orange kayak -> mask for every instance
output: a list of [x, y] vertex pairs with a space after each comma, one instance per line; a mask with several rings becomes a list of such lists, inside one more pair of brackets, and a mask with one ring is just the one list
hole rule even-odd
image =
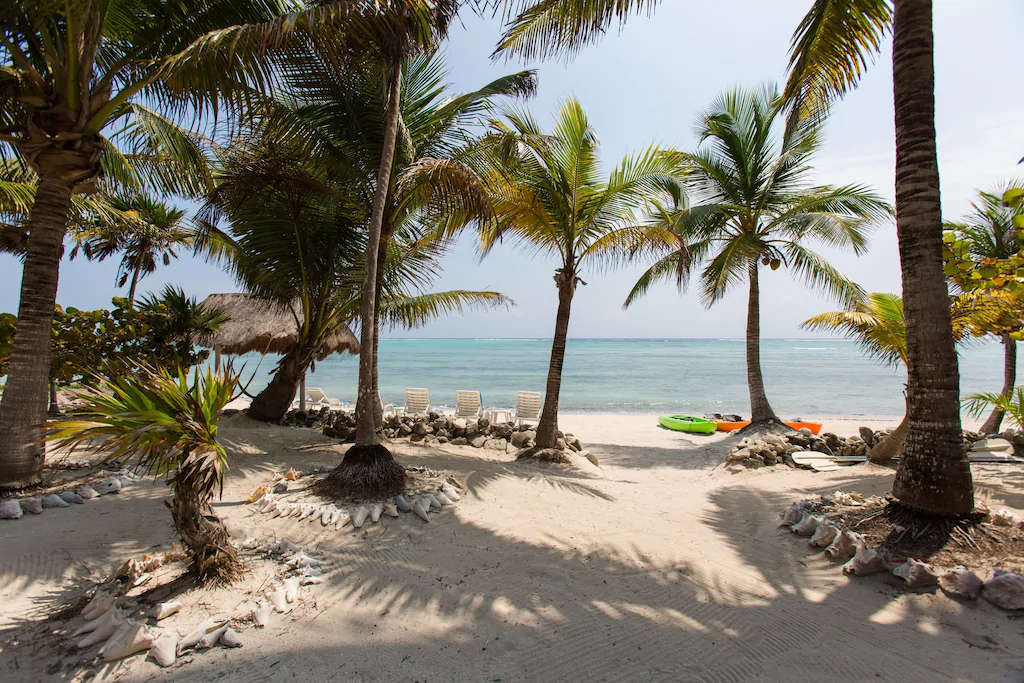
[[[749, 425], [750, 421], [731, 422], [721, 421], [716, 421], [717, 431], [728, 432], [740, 429]], [[822, 427], [821, 423], [799, 422], [784, 422], [785, 425], [795, 430], [803, 428], [808, 428], [815, 436], [819, 433]]]

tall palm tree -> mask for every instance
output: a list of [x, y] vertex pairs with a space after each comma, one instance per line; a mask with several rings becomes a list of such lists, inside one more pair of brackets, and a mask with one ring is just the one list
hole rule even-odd
[[658, 253], [668, 251], [639, 280], [624, 303], [627, 307], [643, 295], [654, 282], [673, 279], [684, 288], [690, 271], [702, 264], [701, 297], [707, 307], [719, 302], [732, 287], [747, 282], [746, 360], [752, 429], [764, 429], [769, 423], [782, 426], [766, 395], [760, 361], [760, 267], [785, 267], [809, 286], [843, 301], [859, 298], [859, 288], [828, 263], [826, 259], [806, 246], [807, 241], [848, 249], [859, 255], [865, 251], [873, 223], [889, 215], [890, 207], [875, 194], [862, 186], [811, 186], [811, 159], [821, 144], [821, 121], [803, 121], [792, 135], [781, 138], [784, 101], [772, 85], [753, 91], [739, 89], [726, 91], [698, 119], [698, 133], [703, 145], [694, 153], [677, 155], [691, 170], [686, 184], [693, 206], [679, 205], [656, 214], [655, 224], [662, 229], [648, 233], [646, 242], [636, 247]]
[[536, 120], [527, 112], [511, 110], [504, 119], [492, 122], [492, 133], [481, 142], [480, 166], [491, 206], [491, 216], [481, 223], [481, 245], [483, 256], [506, 238], [535, 253], [555, 255], [559, 263], [553, 278], [558, 292], [558, 305], [543, 408], [535, 439], [539, 448], [554, 448], [558, 437], [558, 408], [562, 371], [572, 303], [585, 268], [596, 261], [611, 258], [631, 239], [636, 210], [678, 188], [679, 169], [673, 157], [652, 147], [639, 154], [626, 157], [605, 179], [601, 175], [597, 136], [579, 102], [570, 97], [559, 109], [551, 133], [545, 134]]
[[[1024, 216], [1024, 206], [1011, 207], [1003, 205], [1002, 198], [1007, 191], [1016, 188], [1024, 188], [1024, 182], [1015, 180], [1003, 184], [989, 192], [979, 192], [978, 200], [972, 204], [972, 211], [959, 222], [947, 222], [944, 227], [956, 233], [958, 239], [966, 244], [969, 255], [978, 260], [1011, 258], [1024, 248], [1024, 242], [1014, 223], [1014, 218]], [[1017, 341], [1015, 337], [1024, 327], [1024, 298], [1018, 296], [1005, 298], [1007, 306], [994, 327], [988, 330], [997, 335], [1004, 347], [1004, 382], [1001, 395], [1009, 397], [1016, 383]], [[1000, 404], [995, 402], [991, 413], [980, 428], [981, 433], [995, 433], [999, 430], [1004, 414]]]
[[[165, 119], [143, 105], [142, 100], [156, 102], [170, 111], [197, 111], [222, 85], [246, 81], [236, 77], [241, 66], [232, 51], [235, 45], [219, 43], [226, 28], [253, 22], [266, 22], [285, 11], [278, 1], [180, 0], [152, 5], [132, 0], [115, 3], [85, 0], [72, 3], [39, 2], [6, 4], [0, 44], [0, 143], [10, 147], [39, 178], [29, 219], [19, 310], [19, 334], [12, 353], [9, 378], [0, 405], [0, 488], [17, 488], [38, 482], [43, 462], [38, 426], [45, 416], [51, 330], [62, 246], [73, 194], [91, 191], [102, 168], [111, 177], [138, 186], [149, 180], [136, 174], [128, 162], [139, 151], [159, 152], [187, 163], [197, 159], [196, 147]], [[109, 138], [121, 138], [121, 150]], [[174, 182], [174, 173], [158, 179]]]
[[[846, 310], [821, 313], [805, 321], [800, 327], [813, 331], [839, 332], [856, 341], [869, 356], [894, 368], [907, 366], [907, 332], [902, 298], [895, 294], [871, 293]], [[970, 293], [952, 297], [951, 305], [954, 338], [959, 342], [980, 327], [986, 327], [1000, 312], [1000, 303], [989, 296]], [[896, 429], [869, 451], [868, 456], [871, 461], [887, 461], [900, 454], [907, 434], [909, 422], [906, 414]]]
[[193, 247], [196, 236], [195, 230], [187, 221], [185, 211], [153, 197], [141, 194], [135, 194], [127, 197], [115, 196], [110, 198], [110, 204], [115, 210], [130, 215], [132, 220], [113, 224], [105, 223], [86, 229], [76, 236], [76, 245], [69, 254], [72, 260], [81, 251], [88, 259], [102, 261], [117, 254], [122, 254], [115, 280], [117, 287], [122, 287], [130, 281], [127, 299], [134, 304], [138, 284], [141, 279], [157, 270], [160, 263], [166, 266], [177, 257], [177, 249]]
[[896, 139], [896, 219], [908, 337], [908, 436], [892, 493], [903, 505], [926, 514], [951, 517], [966, 515], [974, 508], [973, 483], [967, 458], [963, 452], [959, 396], [959, 372], [942, 258], [942, 217], [935, 129], [933, 0], [816, 0], [793, 36], [786, 96], [796, 117], [822, 115], [832, 102], [856, 86], [867, 64], [878, 52], [888, 31], [892, 33], [894, 102]]

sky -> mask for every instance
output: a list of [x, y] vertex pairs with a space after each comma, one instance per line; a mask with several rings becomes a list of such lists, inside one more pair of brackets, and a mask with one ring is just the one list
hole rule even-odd
[[[453, 92], [470, 91], [501, 75], [527, 67], [538, 69], [539, 92], [527, 105], [546, 128], [566, 96], [577, 97], [601, 140], [602, 163], [610, 169], [625, 155], [653, 144], [688, 150], [695, 148], [694, 119], [725, 88], [784, 81], [789, 39], [810, 0], [719, 0], [714, 3], [663, 1], [652, 18], [635, 17], [572, 60], [527, 64], [489, 60], [501, 28], [498, 21], [466, 15], [453, 31], [447, 49]], [[975, 192], [1024, 173], [1016, 163], [1024, 154], [1024, 90], [1013, 86], [1024, 7], [1018, 0], [935, 0], [936, 86], [937, 129], [943, 208], [947, 220], [967, 213]], [[385, 332], [391, 337], [551, 337], [558, 297], [552, 277], [556, 262], [500, 245], [481, 263], [470, 235], [464, 236], [448, 256], [434, 289], [493, 289], [516, 301], [515, 307], [449, 316], [416, 330]], [[737, 288], [711, 309], [704, 309], [694, 291], [681, 295], [671, 284], [657, 286], [626, 312], [620, 306], [644, 267], [639, 264], [609, 272], [582, 272], [585, 281], [573, 301], [570, 337], [737, 338], [745, 334], [746, 288]], [[866, 184], [891, 201], [894, 195], [894, 140], [890, 46], [888, 42], [855, 91], [836, 107], [826, 129], [826, 141], [814, 163], [819, 184]], [[836, 304], [811, 292], [783, 271], [764, 270], [761, 287], [762, 336], [779, 338], [815, 336], [799, 329], [801, 321]], [[879, 225], [868, 253], [862, 256], [821, 249], [840, 270], [870, 291], [900, 292], [900, 281], [895, 226]], [[127, 293], [114, 287], [116, 260], [97, 263], [78, 259], [62, 264], [57, 303], [80, 308], [109, 307], [111, 297]], [[141, 281], [140, 292], [157, 291], [166, 283], [178, 284], [200, 299], [214, 292], [239, 291], [232, 279], [215, 267], [186, 256]], [[21, 272], [20, 262], [0, 254], [0, 311], [16, 312]]]

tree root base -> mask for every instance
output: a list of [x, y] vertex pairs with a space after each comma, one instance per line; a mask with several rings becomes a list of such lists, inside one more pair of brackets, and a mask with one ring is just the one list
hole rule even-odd
[[550, 463], [567, 464], [571, 462], [568, 454], [564, 451], [552, 448], [533, 447], [521, 450], [517, 453], [516, 460], [530, 459], [536, 461]]
[[312, 487], [313, 492], [326, 497], [381, 497], [401, 494], [404, 490], [406, 481], [405, 471], [394, 459], [390, 451], [382, 444], [364, 445], [356, 444], [349, 449], [340, 465]]
[[734, 432], [735, 435], [745, 437], [768, 434], [783, 434], [794, 430], [787, 426], [777, 419], [764, 419], [766, 420], [753, 421], [748, 425]]

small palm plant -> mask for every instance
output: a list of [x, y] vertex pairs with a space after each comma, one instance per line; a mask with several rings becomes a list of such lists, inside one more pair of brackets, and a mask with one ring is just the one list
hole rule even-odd
[[978, 419], [984, 414], [987, 409], [991, 408], [1002, 412], [1003, 416], [1016, 426], [1018, 430], [1024, 429], [1024, 387], [1016, 386], [1011, 391], [1002, 393], [990, 392], [981, 392], [970, 395], [964, 399], [963, 404], [966, 410], [973, 418]]
[[[839, 332], [856, 341], [873, 358], [894, 368], [907, 366], [907, 331], [902, 298], [895, 294], [875, 292], [854, 303], [848, 310], [826, 312], [810, 318], [800, 326], [804, 329], [814, 331]], [[991, 297], [971, 293], [952, 297], [950, 303], [954, 337], [956, 341], [962, 340], [979, 327], [985, 327], [994, 315], [998, 315], [1001, 304]], [[878, 462], [889, 460], [901, 453], [909, 426], [906, 415], [898, 427], [869, 452], [869, 459]]]
[[47, 438], [66, 450], [78, 447], [105, 453], [104, 461], [124, 459], [142, 471], [169, 480], [174, 492], [170, 506], [174, 525], [186, 548], [193, 573], [203, 582], [218, 582], [233, 579], [239, 572], [239, 559], [224, 526], [212, 511], [211, 500], [222, 493], [224, 475], [228, 468], [226, 452], [218, 440], [218, 415], [232, 398], [238, 378], [229, 364], [222, 374], [196, 369], [190, 383], [186, 372], [141, 366], [136, 373], [114, 379], [98, 378], [98, 386], [77, 393], [85, 403], [78, 413], [79, 419], [55, 423], [49, 429]]

